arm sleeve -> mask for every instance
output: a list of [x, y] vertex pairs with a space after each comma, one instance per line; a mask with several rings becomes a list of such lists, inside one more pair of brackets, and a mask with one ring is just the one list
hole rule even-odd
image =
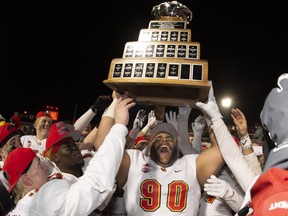
[[213, 122], [211, 126], [213, 130], [216, 137], [221, 154], [225, 161], [228, 166], [239, 183], [244, 191], [247, 191], [254, 182], [252, 181], [254, 180], [256, 175], [249, 165], [247, 163], [243, 155], [234, 140], [231, 134], [225, 124], [221, 118], [219, 118], [219, 119]]
[[116, 186], [115, 181], [116, 176], [123, 157], [125, 144], [125, 138], [128, 132], [127, 128], [121, 124], [115, 124], [111, 129], [105, 139], [103, 143], [99, 148], [97, 154], [94, 155], [92, 159], [91, 159], [83, 176], [81, 176], [77, 182], [72, 185], [66, 197], [64, 208], [64, 214], [62, 214], [66, 216], [76, 215], [87, 215], [102, 204], [106, 200], [107, 196], [111, 196], [113, 194], [115, 186]]
[[244, 156], [245, 159], [248, 164], [257, 175], [261, 175], [262, 173], [262, 171], [261, 166], [255, 153], [254, 152], [250, 154]]
[[180, 115], [178, 115], [177, 122], [178, 141], [178, 146], [183, 155], [190, 154], [198, 154], [198, 153], [193, 147], [190, 143], [189, 141], [188, 124], [188, 119]]
[[78, 118], [74, 124], [75, 130], [77, 130], [81, 132], [86, 128], [96, 114], [96, 113], [93, 112], [91, 108], [83, 114], [80, 118]]
[[193, 149], [195, 149], [196, 152], [198, 152], [198, 154], [201, 153], [202, 149], [202, 142], [201, 144], [203, 130], [200, 131], [196, 130], [192, 133], [194, 134], [193, 137], [192, 145]]
[[227, 203], [234, 212], [238, 212], [241, 208], [242, 203], [244, 199], [244, 195], [243, 194], [239, 194], [237, 191], [232, 188], [231, 187], [231, 191], [229, 195], [224, 197], [225, 202]]

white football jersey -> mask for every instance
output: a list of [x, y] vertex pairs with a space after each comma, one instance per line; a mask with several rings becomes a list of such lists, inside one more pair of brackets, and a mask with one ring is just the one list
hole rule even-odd
[[201, 190], [196, 175], [196, 162], [197, 154], [186, 155], [179, 159], [171, 166], [167, 168], [164, 168], [158, 165], [152, 160], [144, 155], [141, 151], [128, 149], [127, 152], [129, 155], [131, 160], [129, 172], [127, 181], [124, 187], [124, 195], [126, 211], [128, 216], [164, 215], [167, 216], [171, 215], [194, 216], [198, 215], [199, 202], [201, 194]]

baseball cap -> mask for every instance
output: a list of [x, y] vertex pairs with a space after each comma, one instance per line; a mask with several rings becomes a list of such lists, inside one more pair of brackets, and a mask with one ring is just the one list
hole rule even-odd
[[3, 124], [5, 125], [0, 126], [0, 148], [2, 148], [6, 143], [9, 139], [18, 134], [19, 134], [18, 130], [18, 126], [20, 125], [12, 125], [8, 123]]
[[20, 177], [27, 168], [32, 162], [33, 160], [36, 156], [36, 154], [31, 148], [19, 147], [9, 153], [4, 163], [3, 168], [4, 175], [8, 182], [9, 182], [10, 186], [8, 191], [11, 192], [14, 187], [17, 183]]
[[288, 198], [288, 170], [280, 169], [275, 167], [270, 169], [260, 176], [254, 185], [251, 189], [251, 206], [253, 209], [253, 216], [261, 216], [266, 215], [273, 216], [288, 215], [288, 210], [287, 206]]
[[74, 138], [72, 139], [75, 141], [76, 141], [80, 138], [81, 134], [81, 132], [77, 130], [75, 130], [74, 126], [70, 124], [68, 124], [62, 121], [54, 123], [51, 127], [50, 130], [48, 137], [46, 141], [46, 148], [43, 153], [44, 156], [47, 157], [47, 152], [53, 147], [52, 152], [53, 150], [52, 154], [56, 153], [60, 147], [59, 144], [61, 144], [61, 141], [68, 137]]
[[285, 74], [280, 75], [277, 83], [278, 87], [272, 89], [269, 94], [264, 103], [260, 116], [261, 121], [264, 128], [269, 131], [270, 135], [272, 141], [274, 141], [276, 145], [279, 145], [288, 138], [287, 128], [288, 116], [288, 73], [283, 73]]
[[41, 117], [46, 116], [51, 118], [50, 114], [47, 112], [43, 111], [39, 111], [36, 116], [36, 120]]
[[158, 134], [163, 132], [168, 133], [174, 138], [176, 139], [178, 135], [178, 134], [175, 128], [172, 124], [164, 122], [163, 122], [156, 124], [156, 125], [152, 130], [150, 134], [150, 141], [152, 141], [154, 137]]

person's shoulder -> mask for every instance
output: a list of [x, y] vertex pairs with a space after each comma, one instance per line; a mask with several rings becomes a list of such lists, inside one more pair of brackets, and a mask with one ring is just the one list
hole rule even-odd
[[71, 188], [71, 184], [68, 180], [64, 179], [52, 179], [47, 182], [40, 188], [39, 192], [43, 193], [45, 192], [52, 191], [48, 193], [52, 193], [53, 190], [58, 191], [62, 190], [63, 191], [69, 190], [70, 186]]
[[183, 156], [180, 158], [178, 158], [177, 163], [185, 163], [192, 164], [196, 163], [196, 159], [198, 158], [199, 154], [187, 154]]
[[34, 208], [36, 212], [40, 215], [47, 215], [47, 212], [49, 212], [49, 215], [61, 215], [62, 209], [66, 200], [67, 196], [71, 187], [71, 183], [64, 179], [54, 179], [49, 181], [42, 186], [38, 192], [38, 196], [36, 201], [35, 199], [35, 204]]
[[137, 149], [127, 149], [125, 150], [126, 152], [129, 156], [132, 162], [135, 161], [135, 162], [139, 162], [141, 159], [141, 161], [145, 161], [149, 159], [149, 157], [145, 156], [145, 153]]
[[37, 142], [37, 139], [35, 135], [22, 135], [20, 138], [21, 142]]
[[135, 149], [125, 149], [126, 152], [130, 154], [137, 154], [144, 155], [144, 154], [141, 150]]
[[185, 160], [189, 159], [188, 160], [191, 158], [196, 158], [202, 154], [196, 154], [192, 153], [190, 154], [182, 155], [184, 156], [178, 159], [185, 158]]
[[33, 135], [22, 135], [20, 138], [24, 140], [25, 139], [30, 138], [34, 139], [35, 136]]

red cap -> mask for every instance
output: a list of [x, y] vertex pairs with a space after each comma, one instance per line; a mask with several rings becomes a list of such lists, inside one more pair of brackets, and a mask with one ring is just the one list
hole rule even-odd
[[5, 145], [7, 141], [15, 135], [19, 134], [18, 131], [18, 126], [9, 124], [10, 123], [5, 123], [4, 125], [0, 126], [0, 148], [1, 148]]
[[31, 148], [19, 147], [9, 153], [4, 163], [3, 168], [4, 175], [8, 181], [10, 185], [10, 187], [8, 191], [11, 192], [14, 187], [17, 183], [20, 177], [25, 170], [31, 163], [36, 156], [36, 154]]
[[[62, 140], [68, 137], [72, 137], [75, 141], [79, 139], [81, 135], [80, 131], [78, 131], [74, 130], [74, 126], [70, 124], [66, 124], [65, 122], [61, 121], [53, 124], [50, 129], [48, 137], [46, 141], [46, 148], [43, 153], [45, 157], [45, 155], [49, 149], [53, 146], [57, 144]], [[57, 151], [53, 152], [54, 153]]]
[[261, 216], [266, 215], [273, 216], [288, 215], [288, 210], [287, 206], [288, 200], [288, 170], [277, 168], [270, 168], [269, 170], [260, 176], [254, 185], [251, 190], [251, 199], [252, 197], [251, 206], [253, 209], [253, 216]]
[[39, 111], [36, 116], [36, 120], [41, 117], [46, 116], [51, 118], [51, 115], [48, 113], [44, 111]]

